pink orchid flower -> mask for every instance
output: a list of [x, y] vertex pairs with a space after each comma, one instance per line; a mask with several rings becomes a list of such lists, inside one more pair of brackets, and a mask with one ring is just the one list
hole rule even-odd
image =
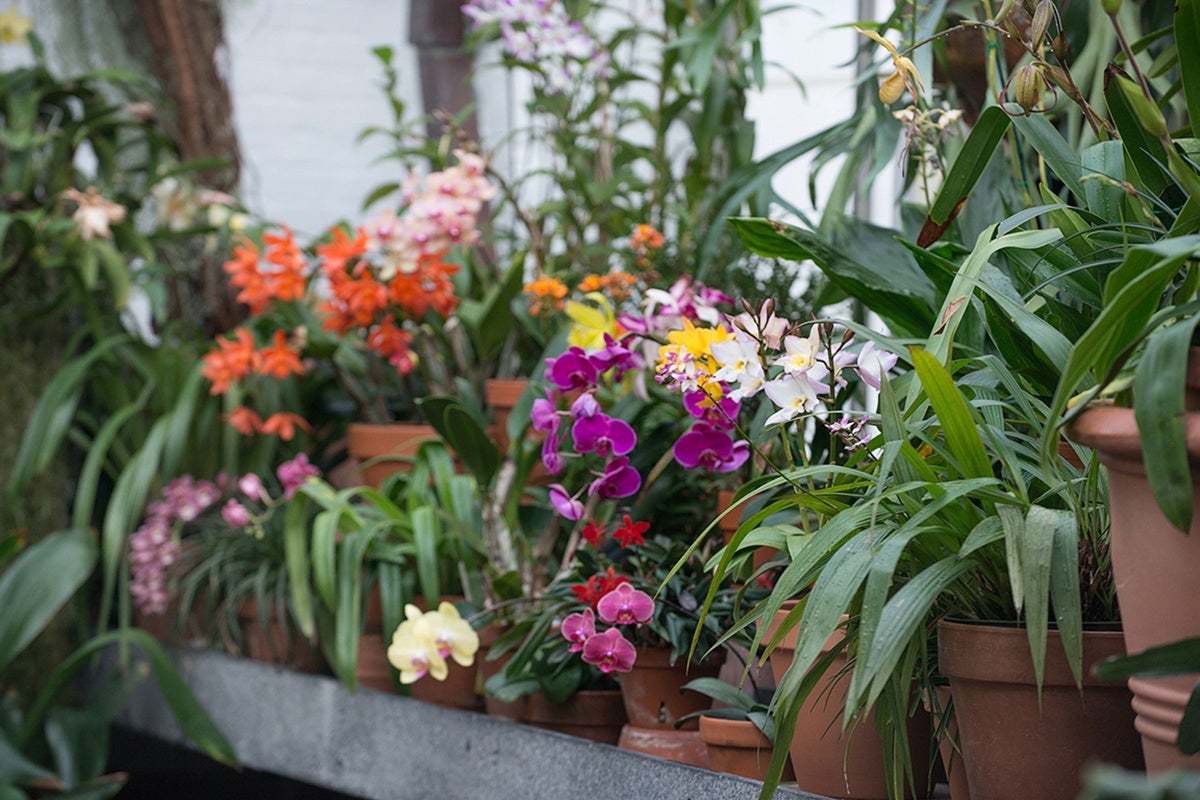
[[608, 624], [639, 624], [647, 622], [651, 619], [654, 609], [654, 601], [650, 596], [627, 583], [622, 583], [599, 600], [597, 608], [601, 620]]
[[584, 645], [582, 652], [582, 661], [597, 666], [603, 673], [620, 672], [630, 672], [636, 660], [636, 648], [626, 640], [618, 628], [610, 628], [602, 633], [590, 637]]

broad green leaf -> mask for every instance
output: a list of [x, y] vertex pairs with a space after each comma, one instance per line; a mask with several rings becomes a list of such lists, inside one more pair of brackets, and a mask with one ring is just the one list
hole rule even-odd
[[362, 627], [362, 615], [363, 565], [366, 553], [372, 542], [372, 538], [365, 530], [343, 537], [338, 547], [337, 606], [335, 616], [335, 658], [334, 669], [340, 680], [353, 692], [357, 684], [356, 668]]
[[1081, 685], [1083, 664], [1083, 629], [1080, 586], [1078, 522], [1073, 511], [1055, 510], [1052, 531], [1053, 536], [1050, 575], [1050, 599], [1052, 603], [1063, 649], [1077, 685]]
[[45, 738], [54, 758], [57, 772], [67, 789], [72, 789], [97, 777], [103, 772], [108, 756], [110, 720], [87, 709], [77, 709], [58, 706], [48, 712], [44, 729]]
[[1200, 314], [1158, 331], [1148, 339], [1134, 377], [1134, 414], [1141, 437], [1146, 475], [1152, 491], [1163, 513], [1173, 526], [1185, 533], [1190, 529], [1193, 516], [1193, 489], [1187, 444], [1187, 429], [1185, 411], [1185, 383], [1188, 356], [1194, 331], [1200, 319]]
[[95, 541], [86, 530], [74, 529], [52, 533], [27, 548], [11, 562], [0, 577], [0, 662], [0, 672], [39, 634], [89, 577], [96, 563], [97, 549]]
[[[1104, 95], [1111, 116], [1121, 138], [1120, 144], [1128, 155], [1141, 183], [1150, 194], [1157, 197], [1171, 184], [1165, 169], [1166, 157], [1164, 145], [1160, 139], [1149, 134], [1138, 119], [1125, 94], [1118, 86], [1118, 82], [1133, 82], [1119, 73], [1112, 64], [1105, 69]], [[1105, 216], [1105, 220], [1118, 220], [1118, 216]], [[1141, 91], [1134, 83], [1132, 91]]]
[[963, 476], [970, 478], [993, 477], [991, 463], [966, 400], [948, 372], [934, 356], [923, 350], [915, 348], [910, 351], [912, 362], [931, 405], [941, 424], [947, 447], [958, 463]]
[[926, 230], [932, 224], [938, 228], [938, 235], [927, 239], [924, 228], [919, 243], [922, 247], [930, 245], [954, 218], [972, 191], [1011, 123], [1010, 117], [998, 106], [989, 106], [981, 114], [947, 174], [927, 217]]
[[471, 472], [482, 487], [490, 486], [500, 465], [501, 457], [497, 446], [478, 423], [475, 418], [459, 405], [452, 405], [445, 410], [445, 427], [450, 438], [448, 439], [458, 458]]
[[1080, 155], [1082, 171], [1081, 181], [1083, 185], [1088, 210], [1106, 220], [1117, 221], [1123, 218], [1122, 212], [1126, 197], [1124, 186], [1125, 176], [1125, 150], [1120, 141], [1099, 142], [1085, 150]]
[[427, 603], [427, 608], [436, 608], [441, 591], [438, 549], [440, 530], [435, 509], [429, 506], [423, 506], [413, 510], [412, 517], [413, 540], [416, 546], [416, 565], [419, 585]]
[[[1191, 120], [1200, 120], [1200, 49], [1195, 46], [1179, 46], [1179, 68], [1182, 79], [1184, 96], [1187, 102], [1188, 115]], [[1200, 42], [1200, 2], [1196, 0], [1178, 0], [1175, 5], [1174, 31], [1176, 43], [1193, 43]]]
[[147, 658], [163, 698], [184, 735], [200, 750], [214, 760], [232, 766], [237, 766], [237, 757], [232, 747], [197, 700], [158, 641], [143, 631], [131, 628], [108, 631], [91, 639], [77, 650], [51, 673], [27, 714], [19, 742], [29, 742], [40, 728], [51, 706], [60, 693], [71, 683], [77, 671], [88, 663], [95, 654], [114, 644], [123, 643], [134, 643]]
[[1077, 153], [1044, 115], [1025, 115], [1019, 107], [1011, 103], [1006, 105], [1016, 129], [1034, 148], [1054, 173], [1081, 203], [1085, 201], [1085, 192], [1081, 182], [1082, 170]]
[[1098, 677], [1104, 680], [1121, 680], [1138, 676], [1151, 677], [1187, 674], [1200, 672], [1200, 637], [1193, 637], [1150, 648], [1139, 653], [1111, 657], [1100, 662], [1093, 667], [1092, 672]]
[[51, 779], [55, 777], [53, 773], [30, 759], [16, 748], [4, 735], [0, 734], [0, 789], [4, 783], [24, 784], [32, 779]]
[[284, 552], [292, 609], [300, 631], [304, 637], [311, 640], [315, 634], [315, 625], [308, 550], [309, 542], [308, 532], [307, 495], [297, 494], [288, 503], [284, 520]]
[[1028, 510], [1019, 544], [1021, 555], [1021, 578], [1024, 589], [1025, 608], [1023, 614], [1033, 661], [1036, 685], [1040, 691], [1042, 685], [1049, 615], [1049, 597], [1052, 555], [1056, 527], [1065, 523], [1063, 514], [1073, 523], [1073, 517], [1069, 511], [1049, 509], [1035, 505]]

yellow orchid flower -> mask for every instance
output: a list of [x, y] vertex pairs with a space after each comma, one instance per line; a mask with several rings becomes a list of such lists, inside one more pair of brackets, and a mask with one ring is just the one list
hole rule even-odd
[[479, 639], [477, 634], [467, 621], [462, 619], [456, 607], [450, 603], [442, 601], [436, 611], [428, 612], [423, 617], [424, 622], [428, 624], [430, 633], [437, 645], [439, 654], [443, 659], [449, 656], [458, 664], [465, 667], [473, 665], [475, 655], [479, 648]]
[[569, 301], [566, 306], [566, 314], [575, 322], [568, 334], [567, 341], [569, 345], [581, 347], [589, 351], [605, 348], [604, 336], [607, 334], [616, 338], [620, 335], [621, 329], [616, 320], [615, 313], [609, 300], [603, 294], [592, 292], [585, 297], [594, 302], [595, 306], [576, 301]]
[[23, 43], [33, 27], [33, 23], [31, 19], [20, 14], [17, 4], [13, 2], [6, 12], [0, 13], [0, 41], [6, 44]]
[[439, 681], [445, 680], [448, 674], [448, 665], [439, 651], [439, 645], [434, 634], [434, 628], [417, 607], [410, 604], [405, 608], [406, 620], [397, 627], [387, 653], [388, 660], [400, 673], [401, 684], [412, 684], [427, 674]]
[[852, 26], [855, 31], [868, 37], [884, 48], [891, 55], [894, 72], [882, 82], [879, 91], [880, 101], [889, 106], [901, 97], [906, 87], [915, 100], [918, 96], [918, 85], [923, 91], [924, 85], [920, 75], [913, 62], [908, 57], [900, 55], [893, 43], [875, 31]]

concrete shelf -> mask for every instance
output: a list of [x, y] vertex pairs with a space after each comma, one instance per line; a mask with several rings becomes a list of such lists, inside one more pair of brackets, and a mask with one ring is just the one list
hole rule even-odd
[[[756, 782], [682, 765], [484, 715], [441, 708], [406, 698], [365, 690], [352, 694], [332, 678], [299, 674], [213, 652], [173, 648], [171, 652], [184, 677], [233, 745], [245, 767], [364, 798], [389, 799], [495, 800], [586, 796], [594, 800], [668, 800], [756, 800], [761, 786]], [[153, 681], [146, 680], [118, 714], [118, 725], [173, 745], [187, 746]], [[817, 796], [782, 788], [774, 795], [781, 800], [820, 800]]]

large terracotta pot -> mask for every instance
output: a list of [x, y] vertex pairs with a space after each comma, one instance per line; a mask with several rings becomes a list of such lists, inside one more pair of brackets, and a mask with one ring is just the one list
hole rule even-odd
[[[845, 739], [841, 734], [843, 713], [850, 677], [845, 656], [837, 656], [823, 678], [822, 685], [811, 694], [807, 703], [799, 712], [789, 750], [799, 789], [828, 797], [859, 800], [888, 800], [887, 781], [883, 758], [883, 740], [876, 728], [874, 712], [867, 714]], [[931, 754], [931, 729], [928, 714], [919, 712], [909, 719], [908, 728], [912, 775], [919, 781], [928, 774]], [[792, 664], [798, 639], [798, 629], [793, 627], [771, 653], [770, 664], [778, 685]], [[769, 642], [781, 625], [790, 609], [784, 607], [764, 630], [763, 641]], [[839, 628], [826, 643], [824, 653], [836, 648], [844, 635]]]
[[708, 767], [707, 750], [698, 733], [699, 723], [693, 718], [677, 729], [675, 722], [687, 715], [709, 708], [712, 702], [706, 695], [683, 690], [684, 684], [698, 677], [715, 677], [724, 662], [720, 659], [710, 659], [709, 663], [688, 665], [683, 655], [672, 664], [669, 648], [643, 648], [638, 649], [637, 659], [631, 671], [620, 676], [621, 690], [629, 722], [622, 731], [618, 747], [700, 767]]
[[972, 800], [1002, 800], [1037, 797], [1041, 800], [1070, 800], [1080, 793], [1079, 773], [1093, 760], [1140, 770], [1140, 747], [1132, 727], [1129, 690], [1122, 684], [1100, 681], [1087, 675], [1091, 665], [1104, 658], [1125, 652], [1120, 631], [1089, 631], [1084, 634], [1084, 691], [1077, 689], [1056, 631], [1048, 634], [1043, 685], [1039, 701], [1027, 635], [1023, 627], [945, 622], [938, 625], [939, 669], [949, 680], [962, 757]]
[[[772, 753], [772, 744], [750, 720], [726, 719], [704, 715], [699, 719], [699, 734], [707, 747], [710, 769], [761, 781], [765, 779]], [[782, 775], [782, 783], [796, 780], [789, 761]]]
[[551, 703], [540, 693], [529, 695], [524, 709], [523, 722], [531, 726], [555, 731], [611, 745], [617, 744], [622, 728], [627, 720], [620, 690], [583, 690], [576, 693], [563, 703]]
[[385, 425], [354, 423], [347, 427], [347, 447], [350, 455], [359, 461], [362, 480], [369, 485], [379, 487], [389, 477], [398, 472], [407, 472], [410, 465], [403, 459], [415, 456], [422, 443], [439, 439], [436, 432], [430, 425], [397, 423]]
[[[480, 648], [476, 657], [476, 663], [479, 676], [479, 684], [482, 689], [490, 678], [500, 673], [515, 652], [515, 648], [509, 650], [501, 657], [489, 660], [489, 651], [507, 627], [495, 622], [479, 630]], [[518, 721], [525, 719], [527, 698], [523, 696], [514, 701], [501, 701], [484, 692], [483, 699], [487, 715]]]
[[[1070, 436], [1076, 442], [1096, 449], [1101, 462], [1107, 466], [1111, 513], [1111, 556], [1127, 651], [1133, 653], [1186, 638], [1200, 636], [1200, 593], [1195, 589], [1200, 578], [1200, 513], [1195, 516], [1188, 535], [1176, 530], [1163, 515], [1151, 493], [1144, 469], [1140, 438], [1131, 408], [1097, 407], [1085, 411], [1070, 428]], [[1154, 774], [1179, 766], [1200, 769], [1200, 756], [1184, 757], [1175, 747], [1179, 722], [1189, 696], [1200, 675], [1130, 679], [1137, 730], [1141, 733], [1147, 770]], [[1195, 396], [1200, 370], [1195, 349], [1190, 357], [1187, 441], [1193, 476], [1193, 501], [1200, 510], [1200, 489], [1194, 479], [1200, 466], [1200, 414], [1191, 412], [1198, 407]]]

